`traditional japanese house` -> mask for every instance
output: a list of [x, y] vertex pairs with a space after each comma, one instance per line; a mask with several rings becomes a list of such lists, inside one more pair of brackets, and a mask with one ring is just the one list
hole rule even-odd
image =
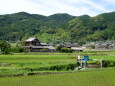
[[26, 52], [52, 52], [56, 49], [52, 46], [50, 46], [46, 43], [41, 43], [40, 40], [39, 40], [36, 38], [30, 38], [26, 40], [25, 41], [25, 46], [22, 47], [24, 48]]

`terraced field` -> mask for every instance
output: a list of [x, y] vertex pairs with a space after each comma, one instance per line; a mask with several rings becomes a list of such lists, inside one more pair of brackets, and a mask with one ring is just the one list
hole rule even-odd
[[[77, 55], [79, 54], [83, 57], [84, 55], [88, 55], [90, 59], [92, 59], [94, 60], [92, 60], [88, 62], [92, 62], [96, 61], [94, 59], [98, 60], [99, 61], [101, 60], [99, 59], [110, 60], [110, 61], [108, 64], [115, 66], [115, 53], [113, 52], [84, 52], [80, 53], [33, 53], [23, 54], [5, 55], [0, 55], [0, 86], [115, 86], [115, 82], [114, 84], [115, 78], [115, 70], [113, 66], [109, 71], [109, 69], [105, 70], [97, 69], [93, 71], [89, 71], [92, 69], [88, 69], [88, 71], [74, 71], [74, 68], [78, 66], [76, 66]], [[39, 75], [31, 75], [32, 73], [37, 74]], [[22, 75], [24, 76], [21, 76]], [[29, 76], [30, 75], [32, 76]], [[11, 77], [8, 77], [9, 76]]]
[[[82, 58], [85, 55], [89, 55], [90, 60], [91, 59], [95, 59], [100, 60], [100, 59], [111, 60], [115, 60], [115, 56], [113, 52], [110, 52], [109, 53], [109, 55], [107, 52], [84, 52], [80, 53], [39, 53], [33, 54], [29, 53], [28, 55], [21, 54], [15, 55], [0, 55], [0, 76], [14, 75], [21, 74], [26, 74], [32, 72], [49, 71], [49, 70], [52, 71], [52, 70], [54, 71], [67, 71], [69, 70], [70, 72], [70, 65], [76, 64], [77, 56], [79, 54], [81, 54]], [[64, 66], [69, 65], [69, 67], [66, 67]], [[62, 69], [59, 70], [59, 68], [62, 68]], [[111, 56], [110, 53], [113, 54]], [[57, 66], [58, 68], [56, 68]], [[105, 55], [106, 54], [108, 55]]]

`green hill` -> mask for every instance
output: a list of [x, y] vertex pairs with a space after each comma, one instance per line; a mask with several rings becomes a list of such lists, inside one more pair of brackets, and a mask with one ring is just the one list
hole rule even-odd
[[[8, 15], [0, 15], [0, 40], [6, 40], [10, 41], [23, 40], [21, 39], [26, 38], [37, 34], [40, 33], [40, 34], [44, 32], [44, 29], [46, 33], [53, 33], [56, 31], [51, 32], [53, 31], [50, 32], [46, 30], [50, 29], [48, 30], [55, 29], [62, 27], [63, 25], [64, 24], [70, 20], [76, 17], [72, 16], [71, 16], [67, 14], [59, 14], [59, 15], [57, 14], [50, 16], [49, 17], [35, 14], [31, 14], [24, 12], [19, 12], [21, 13], [17, 13]], [[60, 17], [57, 17], [58, 16]]]
[[87, 41], [99, 41], [106, 40], [110, 40], [115, 37], [115, 12], [110, 12], [112, 13], [107, 13], [101, 14], [95, 17], [90, 17], [86, 15], [78, 17], [79, 18], [74, 19], [69, 22], [69, 28], [71, 28], [71, 37], [73, 38], [77, 38], [73, 40], [76, 41], [82, 41], [80, 42]]
[[63, 42], [67, 41], [74, 42], [79, 42], [83, 43], [87, 41], [96, 41], [101, 40], [99, 41], [106, 40], [110, 40], [114, 38], [115, 36], [115, 12], [101, 14], [94, 17], [91, 17], [87, 15], [80, 16], [78, 17], [72, 16], [68, 14], [64, 13], [65, 14], [56, 14], [48, 16], [46, 16], [35, 14], [31, 14], [24, 12], [19, 12], [19, 13], [4, 15], [0, 15], [0, 40], [14, 41], [27, 39], [27, 38], [35, 36], [39, 39], [44, 42]]

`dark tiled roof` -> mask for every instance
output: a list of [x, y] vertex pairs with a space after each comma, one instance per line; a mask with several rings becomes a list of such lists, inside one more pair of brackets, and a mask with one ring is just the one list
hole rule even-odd
[[56, 49], [52, 46], [23, 46], [23, 48], [30, 48], [43, 49], [47, 49], [45, 48], [52, 49]]

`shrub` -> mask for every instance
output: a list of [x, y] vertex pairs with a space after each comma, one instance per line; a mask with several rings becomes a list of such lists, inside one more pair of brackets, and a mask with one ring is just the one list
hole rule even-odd
[[12, 47], [10, 50], [11, 52], [18, 53], [22, 53], [24, 51], [23, 48], [16, 47]]
[[74, 70], [77, 65], [78, 64], [68, 64], [66, 68], [66, 70]]
[[115, 66], [115, 60], [103, 60], [103, 67], [111, 67]]
[[67, 48], [63, 48], [62, 47], [61, 52], [68, 53], [72, 53], [73, 52], [72, 49]]
[[62, 45], [58, 45], [60, 46], [57, 46], [56, 51], [61, 52], [61, 50], [63, 46]]
[[45, 70], [52, 71], [56, 71], [54, 70], [58, 71], [69, 70], [74, 70], [75, 68], [76, 66], [77, 68], [77, 64], [75, 63], [70, 63], [72, 64], [59, 65], [57, 65], [45, 67], [31, 68], [25, 68], [22, 70], [35, 71], [47, 71]]
[[89, 45], [88, 47], [91, 49], [95, 49], [95, 45]]
[[10, 51], [11, 46], [8, 42], [2, 41], [0, 41], [0, 51], [4, 54], [9, 54], [10, 53], [9, 49]]

